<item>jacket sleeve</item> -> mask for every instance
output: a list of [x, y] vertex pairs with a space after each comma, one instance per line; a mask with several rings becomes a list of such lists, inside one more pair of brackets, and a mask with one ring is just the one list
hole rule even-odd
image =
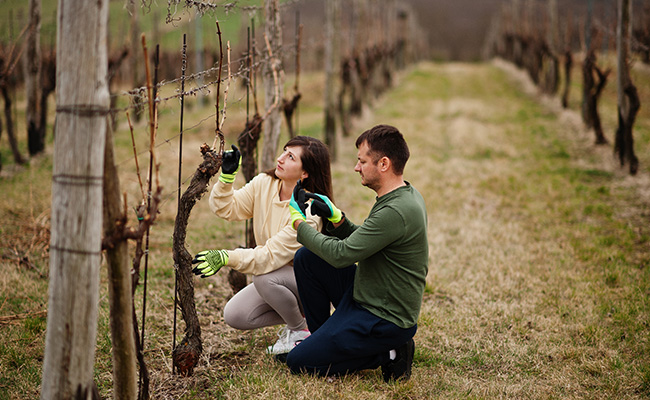
[[254, 191], [258, 181], [255, 177], [243, 187], [235, 191], [232, 183], [226, 183], [219, 181], [214, 185], [209, 198], [209, 204], [211, 211], [221, 218], [230, 221], [242, 221], [253, 217], [254, 197]]
[[339, 232], [333, 231], [334, 236], [327, 236], [304, 224], [298, 225], [297, 236], [298, 241], [328, 263], [336, 268], [344, 268], [354, 263], [368, 258], [399, 238], [404, 234], [404, 222], [397, 212], [389, 208], [384, 208], [369, 216], [361, 226], [354, 226], [351, 222], [342, 224], [337, 230], [343, 230]]
[[[291, 263], [297, 250], [302, 246], [297, 240], [296, 235], [296, 231], [292, 228], [287, 219], [287, 224], [277, 233], [267, 240], [267, 242], [254, 248], [241, 248], [228, 251], [229, 259], [228, 266], [241, 272], [256, 275], [261, 275], [271, 272]], [[308, 216], [306, 223], [315, 229], [320, 229], [321, 222], [320, 217], [314, 216]]]

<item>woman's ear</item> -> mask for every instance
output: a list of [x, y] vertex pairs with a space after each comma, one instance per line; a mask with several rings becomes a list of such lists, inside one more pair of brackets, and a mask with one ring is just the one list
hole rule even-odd
[[303, 180], [309, 177], [309, 174], [305, 171], [303, 169], [302, 175], [301, 173], [301, 178], [299, 179]]

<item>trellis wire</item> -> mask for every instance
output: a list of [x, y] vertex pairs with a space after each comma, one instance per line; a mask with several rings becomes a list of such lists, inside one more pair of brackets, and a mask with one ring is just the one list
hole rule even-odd
[[[225, 10], [226, 14], [235, 9], [250, 12], [256, 12], [263, 9], [263, 7], [251, 5], [239, 6], [238, 4], [240, 0], [235, 0], [222, 4], [218, 4], [206, 1], [192, 0], [184, 0], [185, 8], [195, 8], [198, 13], [202, 15], [209, 11], [215, 11], [219, 8], [223, 8]], [[171, 10], [172, 6], [177, 7], [181, 2], [181, 0], [168, 0], [167, 17], [165, 22], [170, 23], [180, 20], [180, 18], [174, 18]], [[280, 8], [292, 6], [292, 5], [300, 2], [302, 0], [286, 0], [280, 6]]]
[[[128, 106], [110, 109], [110, 113], [118, 113], [125, 112], [132, 108], [135, 109], [137, 105], [144, 97], [148, 87], [144, 86], [138, 88], [134, 88], [128, 91], [117, 94], [112, 94], [111, 97], [127, 96], [131, 99]], [[197, 93], [205, 91], [210, 92], [208, 88], [219, 83], [219, 79], [207, 82], [193, 89], [158, 99], [153, 99], [157, 103], [161, 103], [184, 96], [193, 95]], [[219, 71], [219, 67], [213, 67], [206, 70], [198, 72], [183, 78], [178, 78], [168, 81], [163, 81], [156, 84], [157, 89], [167, 85], [178, 83], [182, 80], [187, 81], [197, 80], [208, 74]], [[232, 78], [245, 77], [248, 73], [248, 68], [242, 66], [238, 72], [232, 75]], [[256, 63], [254, 61], [252, 67], [254, 70], [259, 66], [269, 61], [268, 58], [264, 57]], [[241, 65], [245, 65], [245, 58], [234, 60]], [[283, 46], [282, 50], [285, 51], [287, 48], [292, 50], [292, 48]], [[228, 78], [224, 78], [222, 81]]]
[[[256, 70], [263, 64], [270, 62], [270, 56], [264, 55], [257, 61], [255, 57], [256, 40], [255, 35], [255, 28], [253, 23], [251, 30], [253, 47], [253, 52], [250, 65], [247, 65], [246, 57], [237, 58], [234, 62], [240, 64], [239, 70], [235, 73], [230, 75], [233, 80], [239, 78], [246, 79], [250, 74], [250, 70]], [[127, 112], [131, 109], [137, 109], [139, 104], [143, 102], [145, 94], [148, 89], [145, 85], [117, 94], [111, 94], [111, 97], [128, 97], [127, 106], [111, 108], [110, 110], [111, 114]], [[209, 88], [219, 83], [218, 79], [206, 82], [190, 90], [164, 97], [153, 99], [157, 103], [161, 103], [178, 98], [182, 96], [192, 96], [202, 92], [211, 93]], [[181, 77], [166, 81], [157, 82], [154, 86], [158, 89], [170, 84], [175, 84], [181, 82], [197, 81], [205, 76], [219, 71], [220, 67], [212, 67], [205, 70]], [[280, 47], [279, 52], [290, 57], [296, 50], [296, 44], [288, 44]], [[256, 85], [253, 81], [253, 98], [256, 99]]]

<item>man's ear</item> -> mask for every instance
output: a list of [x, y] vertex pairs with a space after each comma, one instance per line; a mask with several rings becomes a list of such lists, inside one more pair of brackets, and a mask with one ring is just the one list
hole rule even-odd
[[381, 172], [385, 172], [391, 169], [391, 161], [388, 157], [384, 156], [380, 158], [380, 159], [378, 162], [379, 169]]

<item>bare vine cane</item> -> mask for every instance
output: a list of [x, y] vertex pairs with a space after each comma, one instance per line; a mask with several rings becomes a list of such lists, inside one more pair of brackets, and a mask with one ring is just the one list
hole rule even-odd
[[[247, 279], [246, 275], [234, 269], [230, 268], [228, 275], [228, 282], [234, 294], [235, 294], [246, 286], [247, 282]], [[231, 65], [230, 57], [231, 51], [230, 47], [230, 43], [228, 40], [227, 45], [228, 69], [228, 78], [226, 87], [224, 91], [224, 106], [222, 111], [223, 117], [221, 121], [219, 130], [222, 131], [222, 130], [226, 116], [226, 110], [228, 91], [231, 82], [232, 76], [230, 67]]]
[[[222, 33], [221, 33], [219, 21], [217, 19], [216, 23], [219, 46], [219, 63], [217, 83], [216, 93], [215, 112], [215, 133], [216, 133], [214, 141], [212, 148], [214, 148], [221, 133], [221, 124], [219, 120], [219, 103], [221, 88], [221, 76], [223, 68], [223, 54]], [[222, 145], [223, 148], [223, 142]]]
[[[183, 35], [182, 57], [181, 80], [181, 92], [180, 103], [181, 107], [180, 116], [179, 153], [178, 176], [178, 184], [177, 188], [178, 194], [177, 202], [178, 206], [177, 214], [180, 208], [181, 196], [182, 170], [183, 121], [184, 115], [184, 100], [185, 80], [185, 76], [187, 61], [187, 53], [186, 34]], [[176, 273], [174, 276], [174, 301], [173, 324], [172, 351], [175, 349], [176, 345], [177, 311], [178, 303], [178, 293], [177, 291], [178, 281]], [[172, 374], [175, 374], [175, 364], [172, 363]], [[179, 267], [175, 264], [175, 270]]]
[[[151, 215], [152, 185], [154, 168], [157, 168], [154, 149], [157, 130], [157, 119], [158, 115], [156, 103], [158, 74], [159, 60], [159, 45], [157, 45], [154, 60], [154, 77], [152, 82], [149, 67], [149, 63], [145, 62], [146, 72], [149, 116], [150, 146], [149, 154], [150, 153], [148, 177], [147, 206], [147, 214]], [[140, 333], [140, 340], [139, 345], [144, 353], [147, 293], [149, 252], [150, 232], [150, 225], [146, 231], [145, 240], [143, 294], [142, 315], [142, 323]], [[142, 395], [142, 389], [145, 378], [146, 371], [140, 370], [139, 391]], [[144, 33], [142, 37], [144, 56], [147, 57], [147, 48]], [[158, 182], [158, 173], [155, 174]], [[148, 387], [144, 390], [148, 393]]]
[[[222, 116], [221, 121], [219, 121], [219, 113], [217, 105], [216, 123], [218, 136], [215, 137], [214, 148], [218, 139], [221, 138], [223, 144], [223, 126], [226, 118], [227, 102], [228, 94], [232, 76], [231, 72], [230, 51], [230, 43], [228, 40], [227, 45], [227, 57], [228, 77], [224, 91], [224, 96], [223, 107], [221, 112]], [[228, 275], [228, 281], [234, 293], [236, 293], [244, 287], [246, 283], [246, 276], [242, 273], [231, 268]], [[219, 23], [217, 20], [217, 31], [219, 39], [220, 57], [219, 65], [223, 65], [223, 47]], [[219, 68], [219, 71], [217, 85], [217, 104], [219, 104], [220, 85], [222, 68]]]
[[[238, 143], [241, 153], [242, 167], [242, 171], [247, 183], [257, 174], [257, 144], [261, 135], [262, 125], [263, 121], [258, 111], [258, 107], [255, 95], [255, 91], [254, 46], [251, 48], [251, 32], [255, 26], [251, 20], [251, 25], [248, 29], [247, 51], [246, 58], [247, 67], [246, 104], [246, 122], [244, 130], [238, 136]], [[234, 294], [247, 286], [247, 279], [245, 275], [231, 269], [227, 279]], [[247, 219], [245, 226], [245, 244], [247, 248], [253, 248], [256, 244], [253, 228], [252, 219]], [[255, 110], [254, 118], [250, 119], [250, 98], [252, 94]]]
[[[135, 292], [139, 283], [141, 260], [145, 253], [143, 249], [143, 239], [145, 234], [153, 223], [158, 213], [162, 189], [159, 185], [153, 197], [149, 209], [152, 214], [147, 215], [146, 197], [140, 171], [137, 152], [131, 120], [128, 111], [126, 115], [131, 134], [132, 146], [137, 174], [142, 197], [141, 203], [136, 209], [136, 215], [139, 222], [137, 232], [140, 234], [134, 234], [132, 238], [136, 241], [135, 252], [132, 263], [133, 267], [131, 287], [132, 300], [135, 298]], [[139, 367], [138, 394], [138, 399], [149, 399], [149, 375], [144, 356], [143, 346], [140, 339], [135, 304], [133, 301], [132, 306], [133, 330], [135, 339], [136, 355]], [[126, 208], [126, 197], [124, 203]], [[126, 209], [123, 214], [126, 216]]]

